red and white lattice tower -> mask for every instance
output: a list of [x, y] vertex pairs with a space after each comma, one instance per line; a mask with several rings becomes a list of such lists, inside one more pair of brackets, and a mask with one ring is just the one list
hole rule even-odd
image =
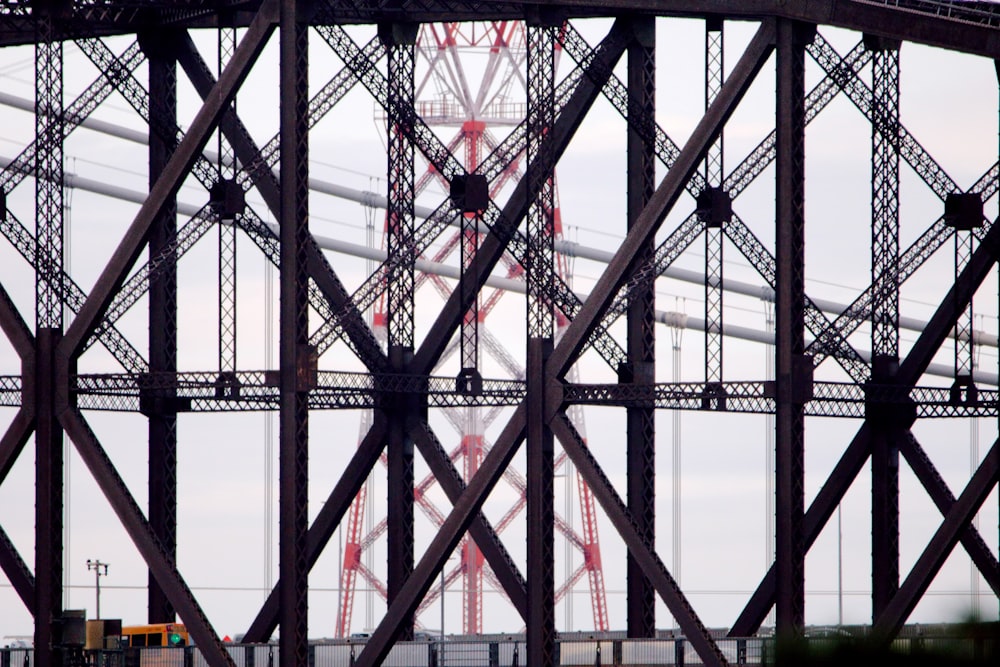
[[[426, 67], [417, 82], [416, 101], [418, 115], [430, 126], [459, 129], [448, 145], [454, 154], [463, 156], [465, 169], [473, 173], [482, 157], [498, 146], [490, 128], [511, 128], [524, 120], [526, 111], [524, 83], [525, 33], [523, 22], [494, 22], [474, 24], [430, 24], [422, 26], [417, 43], [418, 61]], [[576, 475], [581, 524], [579, 530], [557, 513], [556, 528], [569, 546], [582, 554], [582, 563], [570, 572], [556, 593], [557, 603], [568, 596], [586, 575], [592, 604], [594, 631], [608, 631], [606, 599], [594, 499], [588, 487], [563, 454], [555, 462], [557, 471], [561, 465], [569, 485], [570, 474]], [[347, 517], [336, 637], [349, 636], [358, 574], [374, 593], [385, 599], [386, 587], [363, 557], [386, 531], [386, 519], [365, 524], [365, 512], [370, 510], [370, 479], [361, 489]], [[444, 574], [444, 590], [460, 583], [463, 600], [463, 634], [478, 634], [483, 631], [483, 593], [491, 588], [502, 593], [501, 587], [472, 539], [466, 536], [459, 549], [459, 563]], [[448, 416], [459, 435], [459, 444], [448, 453], [467, 481], [476, 473], [489, 447], [484, 429], [497, 414], [475, 407], [450, 410]], [[483, 294], [478, 305], [478, 342], [471, 356], [463, 345], [462, 368], [479, 368], [483, 349], [513, 377], [523, 377], [524, 371], [486, 327], [487, 317], [504, 292], [497, 290]], [[523, 512], [526, 502], [526, 479], [511, 468], [503, 478], [517, 493], [518, 499], [493, 526], [499, 535]], [[426, 494], [435, 481], [429, 476], [417, 483], [413, 494], [418, 507], [431, 522], [440, 527], [445, 517]], [[464, 245], [473, 253], [480, 240], [467, 230], [457, 232], [445, 242], [431, 259], [444, 263]], [[506, 186], [522, 177], [518, 155], [490, 188], [494, 197]], [[371, 321], [377, 337], [385, 344], [385, 322], [384, 297], [377, 305]], [[438, 178], [447, 192], [449, 184], [430, 168], [417, 180], [415, 193], [419, 194]], [[429, 282], [446, 297], [452, 289], [438, 276], [423, 274], [416, 285]], [[416, 612], [419, 625], [421, 611], [437, 601], [443, 590], [434, 586]], [[554, 235], [562, 237], [562, 224], [557, 195], [553, 197]], [[567, 258], [557, 254], [557, 271], [567, 283], [571, 278]], [[578, 405], [569, 412], [581, 434], [585, 434], [582, 410]], [[520, 277], [524, 269], [511, 260], [507, 263], [509, 277]], [[568, 322], [560, 317], [557, 321], [557, 337]], [[361, 425], [362, 437], [371, 423], [367, 414]]]

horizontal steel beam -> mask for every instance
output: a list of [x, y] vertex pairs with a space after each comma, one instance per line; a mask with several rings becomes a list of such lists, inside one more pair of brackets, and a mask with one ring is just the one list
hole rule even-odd
[[[425, 0], [421, 2], [388, 3], [377, 0], [311, 0], [308, 12], [312, 24], [373, 24], [379, 21], [441, 22], [454, 21], [523, 20], [533, 4], [556, 8], [567, 18], [610, 16], [631, 12], [662, 16], [756, 20], [767, 18], [784, 18], [822, 25], [828, 25], [995, 59], [1000, 58], [1000, 32], [996, 29], [1000, 8], [991, 12], [980, 3], [920, 1], [876, 2], [861, 0], [815, 0], [792, 2], [785, 0], [530, 0], [526, 2], [468, 2], [464, 0]], [[75, 3], [67, 20], [59, 26], [65, 39], [130, 34], [154, 24], [190, 29], [220, 28], [224, 15], [204, 7], [204, 2], [192, 2], [189, 10], [180, 11], [187, 3], [176, 0], [165, 1], [159, 6], [146, 2], [141, 9], [123, 7], [121, 1]], [[21, 3], [13, 3], [0, 9], [0, 46], [34, 43], [34, 22]], [[239, 10], [228, 12], [223, 21], [226, 26], [247, 27], [261, 1], [239, 2]]]

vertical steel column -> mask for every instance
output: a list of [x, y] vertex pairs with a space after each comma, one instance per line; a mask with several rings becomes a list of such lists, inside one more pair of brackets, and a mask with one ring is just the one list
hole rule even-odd
[[280, 424], [279, 428], [280, 542], [280, 664], [284, 667], [300, 667], [308, 662], [307, 611], [308, 570], [308, 395], [312, 382], [311, 354], [308, 346], [307, 251], [311, 240], [308, 224], [308, 31], [298, 0], [282, 0], [280, 14], [280, 184], [281, 188], [280, 251]]
[[[650, 544], [655, 544], [655, 410], [651, 407], [629, 407], [627, 411], [627, 503], [639, 534]], [[627, 318], [628, 373], [622, 380], [650, 386], [655, 382], [654, 284], [648, 281], [630, 285]], [[629, 114], [641, 123], [652, 124], [655, 118], [655, 20], [651, 17], [634, 17], [632, 21], [634, 35], [628, 47]], [[643, 134], [630, 122], [627, 138], [627, 221], [630, 230], [650, 199], [655, 187], [655, 147], [642, 139]], [[629, 637], [655, 637], [655, 590], [632, 555], [627, 555], [627, 631]], [[655, 250], [653, 241], [644, 245], [637, 256], [636, 265], [641, 266], [652, 260]]]
[[554, 585], [554, 543], [553, 534], [554, 512], [554, 437], [545, 419], [546, 364], [552, 349], [555, 324], [549, 292], [553, 284], [555, 267], [554, 262], [553, 189], [550, 171], [541, 167], [543, 140], [554, 124], [555, 37], [558, 23], [539, 13], [527, 19], [527, 162], [526, 175], [529, 192], [537, 192], [527, 214], [527, 239], [528, 247], [526, 273], [527, 295], [527, 418], [526, 441], [527, 465], [527, 581], [528, 587], [527, 664], [548, 667], [555, 664]]
[[[722, 285], [723, 263], [723, 220], [718, 207], [723, 179], [723, 134], [722, 131], [709, 149], [705, 161], [705, 181], [708, 186], [706, 193], [708, 201], [701, 202], [698, 208], [709, 212], [702, 216], [705, 228], [705, 382], [717, 386], [722, 382], [723, 372], [722, 330], [723, 322], [723, 292]], [[706, 21], [705, 70], [705, 109], [712, 104], [722, 86], [724, 73], [723, 22], [717, 18], [711, 18]]]
[[[875, 287], [872, 308], [872, 382], [877, 385], [894, 384], [898, 368], [899, 338], [899, 62], [898, 43], [865, 36], [865, 47], [873, 53], [872, 163], [872, 282]], [[889, 407], [871, 403], [867, 415], [873, 430], [872, 471], [872, 602], [873, 620], [879, 616], [899, 588], [899, 461], [897, 421]]]
[[[460, 246], [462, 275], [472, 271], [480, 240], [479, 227], [488, 196], [488, 184], [485, 178], [474, 173], [478, 167], [484, 144], [485, 122], [471, 120], [465, 122], [461, 132], [465, 146], [465, 169], [470, 173], [461, 177], [462, 203], [461, 209], [462, 221]], [[462, 279], [460, 283], [460, 290], [477, 290], [474, 294], [463, 294], [463, 301], [470, 304], [461, 327], [461, 371], [458, 379], [459, 391], [475, 394], [481, 392], [482, 378], [479, 368], [481, 363], [479, 341], [480, 309], [480, 296], [474, 282]], [[463, 592], [463, 629], [466, 634], [480, 634], [483, 626], [483, 580], [484, 560], [482, 552], [471, 536], [467, 535], [463, 541], [461, 549]], [[471, 480], [478, 470], [485, 455], [482, 410], [478, 405], [464, 408], [464, 424], [462, 434], [462, 444], [464, 451], [464, 480]], [[442, 615], [444, 607], [444, 592], [442, 588]]]
[[63, 211], [63, 48], [56, 31], [58, 3], [37, 8], [35, 49], [36, 235], [36, 361], [35, 378], [36, 460], [35, 602], [34, 606], [36, 665], [46, 667], [60, 663], [58, 622], [61, 616], [63, 565], [63, 515], [64, 503], [63, 472], [64, 460], [62, 431], [57, 418], [56, 401], [58, 390], [56, 347], [61, 339], [63, 319], [62, 277], [64, 244]]
[[[378, 26], [379, 36], [388, 51], [387, 73], [389, 101], [386, 110], [388, 149], [388, 201], [386, 242], [390, 272], [387, 288], [387, 329], [390, 363], [396, 372], [405, 372], [412, 357], [414, 342], [414, 265], [415, 257], [414, 234], [414, 147], [410, 137], [414, 120], [416, 24], [383, 23]], [[411, 396], [394, 393], [388, 402], [390, 417], [387, 448], [388, 466], [387, 476], [388, 602], [392, 604], [413, 569], [414, 475], [413, 442], [405, 427], [412, 404]], [[412, 639], [413, 619], [411, 614], [403, 624], [401, 639]]]
[[[463, 272], [470, 271], [480, 243], [479, 227], [481, 220], [481, 213], [488, 197], [488, 184], [485, 178], [474, 174], [478, 167], [484, 142], [485, 123], [478, 121], [468, 121], [463, 125], [462, 134], [466, 150], [465, 155], [465, 167], [469, 174], [462, 178], [463, 188], [461, 262]], [[479, 344], [480, 296], [468, 294], [463, 296], [463, 301], [471, 304], [464, 319], [461, 331], [461, 351], [463, 373], [468, 369], [477, 370], [480, 362]], [[474, 289], [470, 281], [463, 281], [461, 287], [465, 289]]]
[[898, 45], [865, 36], [866, 49], [873, 51], [872, 166], [872, 280], [875, 287], [872, 308], [872, 343], [873, 357], [890, 357], [898, 361], [899, 339], [899, 239], [899, 108], [899, 58]]
[[[217, 193], [225, 199], [217, 209], [219, 250], [218, 270], [219, 328], [219, 373], [233, 373], [236, 368], [236, 342], [237, 334], [236, 321], [237, 295], [236, 274], [236, 229], [233, 207], [229, 206], [239, 187], [236, 183], [236, 164], [234, 152], [221, 128], [217, 131], [218, 143], [218, 183], [222, 186]], [[224, 12], [219, 19], [217, 50], [218, 73], [220, 74], [236, 50], [236, 28], [225, 25], [232, 17]], [[235, 111], [235, 94], [232, 106]]]
[[[973, 364], [973, 301], [970, 301], [960, 313], [954, 329], [955, 351], [954, 369], [956, 385], [967, 387], [972, 384]], [[955, 274], [956, 279], [968, 263], [975, 249], [975, 236], [970, 229], [956, 230], [955, 237], [955, 250], [954, 255]]]
[[776, 251], [777, 276], [776, 309], [776, 558], [777, 567], [776, 622], [778, 635], [798, 636], [804, 626], [804, 566], [805, 546], [802, 529], [804, 498], [804, 404], [808, 397], [806, 374], [811, 371], [811, 363], [804, 355], [804, 103], [804, 50], [805, 26], [782, 18], [777, 25], [777, 71], [776, 190], [777, 206]]
[[[148, 418], [149, 456], [148, 468], [149, 512], [150, 526], [169, 555], [176, 559], [177, 501], [177, 419], [175, 407], [169, 400], [159, 400], [143, 406]], [[175, 373], [177, 368], [177, 273], [175, 251], [150, 278], [149, 295], [149, 364], [151, 373]], [[176, 126], [177, 112], [177, 77], [176, 62], [166, 41], [177, 36], [165, 31], [158, 31], [142, 35], [140, 39], [149, 63], [150, 127], [172, 128]], [[170, 198], [151, 227], [149, 245], [150, 256], [158, 257], [175, 243], [177, 231], [177, 205], [175, 196]], [[173, 150], [173, 143], [163, 137], [175, 135], [151, 132], [149, 143], [149, 181], [151, 187], [159, 178]], [[148, 579], [148, 619], [150, 623], [174, 622], [175, 610], [150, 572]]]

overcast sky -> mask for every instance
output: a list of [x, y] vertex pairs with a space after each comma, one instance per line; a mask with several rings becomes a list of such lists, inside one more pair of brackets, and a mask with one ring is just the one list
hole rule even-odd
[[[269, 449], [265, 433], [276, 426], [262, 415], [186, 415], [179, 417], [179, 568], [221, 635], [241, 633], [247, 628], [277, 574], [276, 445]], [[657, 417], [657, 544], [661, 560], [677, 574], [697, 611], [710, 626], [730, 625], [768, 567], [765, 525], [767, 419], [760, 415], [682, 414], [682, 562], [672, 563], [671, 413]], [[807, 129], [807, 284], [810, 295], [848, 303], [870, 282], [870, 128], [849, 99], [836, 99]], [[997, 158], [997, 84], [992, 62], [905, 43], [902, 49], [901, 119], [909, 130], [962, 188], [969, 188]], [[145, 566], [80, 459], [69, 453], [65, 607], [94, 610], [94, 578], [85, 561], [96, 558], [111, 564], [102, 584], [101, 614], [131, 623], [145, 619]], [[625, 231], [625, 124], [604, 99], [599, 100], [558, 168], [559, 198], [567, 237], [589, 247], [612, 250]], [[807, 558], [807, 622], [836, 624], [842, 598], [844, 623], [870, 621], [870, 483], [866, 467], [843, 502], [841, 547], [834, 524], [825, 530]], [[359, 87], [312, 130], [312, 176], [358, 189], [384, 191], [384, 137], [372, 98]], [[658, 122], [681, 146], [703, 112], [703, 26], [699, 21], [660, 20], [658, 26]], [[213, 230], [180, 261], [180, 369], [217, 370], [215, 276], [217, 237]], [[88, 291], [138, 206], [75, 189], [71, 193], [69, 271]], [[277, 290], [268, 287], [263, 257], [245, 238], [239, 245], [239, 367], [262, 369], [278, 340], [265, 321], [267, 300], [277, 312]], [[81, 129], [66, 142], [67, 171], [133, 189], [145, 188], [145, 148]], [[344, 410], [311, 414], [310, 516], [318, 511], [357, 441], [363, 415]], [[918, 423], [914, 432], [957, 495], [968, 479], [977, 430], [980, 457], [997, 436], [996, 420]], [[135, 414], [88, 413], [88, 419], [142, 507], [146, 504], [145, 419]], [[727, 173], [773, 129], [774, 83], [772, 59], [725, 130]], [[27, 561], [33, 560], [33, 455], [29, 446], [0, 488], [0, 521]], [[275, 38], [239, 96], [238, 110], [261, 145], [277, 132]], [[949, 561], [912, 618], [922, 622], [954, 618], [972, 609], [970, 561], [960, 550]], [[901, 477], [901, 570], [907, 572], [939, 523], [939, 515], [905, 465]], [[807, 504], [861, 423], [855, 420], [807, 420]], [[316, 193], [310, 203], [313, 232], [365, 245], [367, 222], [381, 229], [382, 213]], [[333, 636], [336, 623], [341, 536], [336, 535], [310, 576], [310, 636]], [[584, 411], [589, 445], [624, 496], [624, 410], [591, 408]], [[927, 319], [952, 281], [951, 244], [903, 288], [902, 314]], [[941, 201], [903, 164], [900, 245], [905, 248], [942, 213]], [[601, 514], [600, 533], [612, 629], [625, 627], [624, 547]], [[770, 248], [773, 240], [774, 169], [769, 167], [734, 205], [739, 215]], [[508, 294], [487, 321], [489, 330], [518, 359], [523, 359], [523, 301]], [[767, 370], [764, 346], [726, 339], [726, 380], [764, 379]], [[0, 278], [31, 322], [33, 286], [20, 256], [6, 243], [0, 245]], [[661, 278], [657, 285], [657, 308], [703, 317], [703, 288]], [[32, 98], [32, 50], [8, 49], [0, 54], [4, 91]], [[33, 137], [32, 117], [21, 111], [1, 107], [0, 155], [13, 158]], [[560, 631], [594, 628], [585, 577], [555, 615]], [[31, 634], [31, 618], [8, 584], [0, 584], [0, 637]], [[726, 296], [725, 322], [763, 329], [766, 305], [757, 298]], [[704, 379], [702, 333], [688, 330], [679, 336], [682, 380]], [[67, 45], [66, 100], [72, 100], [97, 74], [76, 46]], [[486, 631], [518, 631], [522, 623], [497, 593], [489, 593], [485, 604]], [[976, 327], [997, 334], [997, 281], [989, 278], [976, 301]], [[311, 52], [311, 87], [318, 90], [342, 65], [317, 38]], [[351, 628], [358, 632], [378, 622], [385, 605], [359, 589]], [[726, 23], [726, 67], [732, 68], [753, 32], [753, 24]], [[339, 276], [352, 291], [367, 275], [364, 259], [328, 254]], [[418, 343], [431, 324], [442, 300], [428, 284], [417, 298]], [[139, 130], [143, 124], [117, 95], [93, 116]], [[727, 277], [763, 285], [763, 281], [730, 244], [725, 245]], [[33, 182], [29, 179], [8, 198], [10, 207], [27, 226], [32, 222]], [[578, 502], [561, 476], [556, 482], [556, 509], [579, 529]], [[983, 538], [997, 551], [998, 499], [994, 489], [980, 517]], [[659, 328], [657, 380], [673, 378], [671, 329]], [[137, 346], [145, 350], [145, 299], [120, 322]], [[516, 491], [501, 483], [486, 505], [486, 514], [495, 522], [515, 503]], [[578, 258], [573, 264], [574, 288], [585, 294], [601, 271], [601, 265]], [[592, 353], [579, 365], [583, 382], [614, 381], [613, 372]], [[524, 570], [524, 514], [505, 531], [505, 543]], [[455, 586], [445, 595], [445, 630], [461, 631], [461, 595]], [[361, 370], [343, 346], [335, 346], [319, 363], [327, 370]], [[82, 372], [112, 372], [119, 369], [97, 348], [80, 360]], [[580, 557], [557, 538], [558, 577], [579, 566]], [[822, 35], [845, 55], [861, 36], [823, 28]], [[699, 239], [677, 263], [684, 268], [703, 269], [704, 243]], [[459, 438], [443, 414], [430, 419], [448, 450]], [[686, 195], [664, 224], [661, 238], [694, 210]], [[995, 619], [998, 604], [977, 576], [982, 615]], [[186, 124], [196, 111], [194, 92], [182, 82], [181, 119]], [[19, 373], [17, 358], [6, 341], [0, 343], [2, 373]], [[607, 21], [576, 23], [594, 45], [607, 30]], [[184, 203], [204, 204], [206, 194], [192, 179], [179, 196]], [[418, 511], [417, 558], [432, 536], [429, 522]], [[434, 604], [420, 620], [424, 627], [440, 629], [441, 608]], [[843, 372], [827, 363], [816, 373], [820, 379], [844, 381]], [[373, 568], [384, 577], [384, 539], [374, 546]], [[436, 208], [443, 194], [438, 186], [421, 195], [420, 203]], [[979, 367], [996, 372], [996, 350], [983, 349]], [[483, 362], [486, 377], [504, 377], [507, 371], [494, 359]], [[819, 69], [807, 56], [807, 90], [820, 79]], [[214, 36], [198, 36], [207, 59], [214, 59]], [[492, 441], [510, 414], [505, 411], [485, 432]], [[482, 52], [466, 54], [469, 73], [481, 68]], [[869, 350], [868, 329], [864, 326], [851, 342]], [[384, 498], [384, 471], [377, 471], [373, 494]], [[661, 604], [656, 623], [666, 629], [674, 623]], [[459, 360], [451, 357], [439, 373], [454, 376]], [[373, 31], [358, 28], [351, 32], [362, 45]], [[445, 512], [444, 496], [435, 488], [429, 495]], [[254, 193], [250, 201], [266, 220], [266, 211]], [[903, 332], [903, 354], [917, 333]], [[997, 215], [996, 198], [985, 206], [990, 219]], [[950, 346], [935, 361], [952, 364]], [[384, 514], [384, 501], [376, 500], [376, 523]], [[446, 143], [455, 130], [437, 128]], [[946, 379], [927, 377], [924, 384], [946, 384]], [[127, 41], [109, 41], [119, 53]], [[563, 54], [560, 73], [572, 63]], [[418, 480], [427, 472], [418, 461]]]

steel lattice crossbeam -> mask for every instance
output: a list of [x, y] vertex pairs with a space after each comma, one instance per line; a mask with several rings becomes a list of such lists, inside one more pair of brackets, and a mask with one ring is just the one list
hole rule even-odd
[[[0, 324], [19, 365], [0, 374], [0, 405], [13, 415], [0, 441], [0, 484], [35, 438], [35, 554], [28, 559], [0, 526], [0, 567], [35, 620], [36, 665], [60, 665], [68, 655], [59, 645], [64, 568], [63, 438], [68, 438], [148, 567], [149, 622], [183, 621], [210, 666], [235, 664], [177, 562], [178, 421], [191, 412], [274, 412], [279, 425], [279, 577], [265, 604], [253, 611], [246, 642], [265, 642], [280, 628], [280, 665], [307, 664], [309, 574], [382, 456], [388, 468], [386, 608], [355, 664], [380, 665], [398, 640], [412, 638], [418, 610], [463, 538], [470, 536], [496, 582], [526, 632], [531, 667], [556, 664], [553, 481], [557, 447], [572, 464], [626, 549], [627, 618], [610, 620], [636, 638], [655, 634], [657, 597], [706, 666], [728, 663], [702, 616], [656, 548], [656, 411], [775, 415], [776, 561], [734, 615], [731, 636], [754, 635], [773, 607], [778, 633], [800, 635], [805, 621], [805, 556], [868, 461], [873, 465], [872, 632], [884, 644], [893, 639], [959, 543], [994, 593], [1000, 597], [1000, 565], [972, 520], [1000, 476], [1000, 441], [993, 445], [957, 495], [949, 488], [912, 430], [918, 420], [998, 418], [1000, 392], [976, 386], [973, 300], [1000, 257], [1000, 228], [985, 211], [997, 197], [999, 164], [964, 190], [906, 128], [900, 113], [901, 43], [914, 42], [1000, 62], [1000, 4], [919, 0], [565, 0], [528, 2], [300, 0], [0, 0], [0, 48], [34, 48], [34, 136], [0, 174], [0, 231], [24, 263], [0, 270]], [[838, 313], [806, 294], [806, 128], [838, 96], [848, 99], [871, 129], [870, 286]], [[310, 130], [356, 89], [371, 95], [384, 122], [387, 250], [360, 281], [347, 280], [340, 259], [324, 252], [311, 231]], [[73, 276], [65, 243], [65, 143], [115, 93], [148, 129], [148, 192], [86, 290]], [[434, 106], [421, 106], [417, 38], [422, 23], [524, 21], [523, 58], [512, 58], [525, 89], [523, 98], [485, 108], [520, 114], [503, 138], [476, 124], [473, 160], [434, 133]], [[627, 188], [619, 242], [587, 295], [575, 293], [568, 279], [555, 172], [595, 106], [607, 102], [626, 123]], [[655, 284], [704, 232], [704, 380], [668, 383], [657, 374]], [[656, 24], [676, 17], [705, 21], [704, 114], [680, 144], [657, 123]], [[773, 374], [761, 379], [733, 380], [724, 248], [727, 244], [762, 277], [775, 314]], [[179, 316], [186, 304], [181, 260], [215, 237], [217, 354], [210, 368], [183, 368]], [[277, 360], [246, 367], [241, 270], [251, 254], [277, 269], [279, 298], [268, 316], [279, 336]], [[138, 413], [148, 421], [149, 505], [142, 508], [89, 421], [95, 412]], [[899, 454], [945, 518], [908, 573], [899, 568]], [[901, 343], [900, 287], [948, 245], [954, 237], [953, 269], [932, 316], [911, 345]], [[362, 438], [338, 474], [309, 468], [310, 416], [337, 410], [371, 411]], [[762, 73], [774, 71], [774, 132], [735, 162], [723, 132]], [[858, 429], [808, 507], [804, 501], [805, 451], [814, 417], [854, 419]], [[493, 439], [463, 476], [435, 425], [454, 408], [497, 422]], [[526, 320], [520, 359], [497, 343], [483, 321], [503, 293], [487, 285], [501, 274], [525, 283], [519, 307]], [[526, 554], [520, 563], [499, 533], [515, 515], [492, 524], [483, 506], [503, 477], [513, 477], [526, 496]], [[901, 247], [900, 165], [910, 166], [943, 207], [908, 248]], [[263, 139], [252, 132], [244, 83], [277, 57], [278, 127]], [[775, 178], [772, 245], [738, 213], [741, 194], [773, 165]], [[433, 516], [433, 532], [417, 552], [414, 511], [427, 487], [414, 481], [415, 448], [452, 507]], [[626, 415], [625, 433], [588, 440], [574, 414], [586, 406], [618, 408]], [[420, 274], [427, 263], [452, 225], [460, 229], [458, 264], [450, 280]], [[72, 43], [100, 74], [72, 101], [64, 47]], [[417, 164], [446, 188], [430, 214], [420, 213]], [[925, 377], [936, 356], [955, 348], [952, 386], [932, 386]], [[626, 458], [627, 492], [623, 498], [599, 460], [607, 450]], [[312, 50], [343, 65], [322, 87], [310, 86]], [[822, 35], [827, 26], [857, 32], [859, 45], [842, 57]], [[177, 88], [183, 76], [198, 95], [197, 113], [181, 123]], [[751, 38], [727, 54], [723, 26], [737, 20], [753, 26]], [[309, 478], [333, 489], [309, 525]], [[492, 348], [508, 376], [483, 374], [479, 345]], [[605, 18], [601, 41], [589, 44], [576, 19]], [[203, 198], [186, 220], [178, 212], [185, 185]], [[587, 568], [601, 592], [594, 618], [607, 622], [601, 568]], [[129, 321], [143, 305], [149, 336], [138, 340]], [[445, 297], [429, 309], [420, 289], [427, 281]], [[210, 33], [217, 63], [203, 57], [196, 41]], [[14, 194], [25, 179], [35, 185], [29, 206]], [[352, 27], [374, 28], [375, 38], [359, 45]], [[20, 308], [24, 283], [32, 287], [32, 308]], [[528, 462], [524, 473], [511, 466], [522, 449]], [[588, 514], [588, 540], [596, 541], [596, 519]], [[679, 211], [686, 195], [696, 200], [695, 211]], [[869, 331], [871, 354], [855, 345]], [[810, 65], [820, 83], [805, 87]]]

